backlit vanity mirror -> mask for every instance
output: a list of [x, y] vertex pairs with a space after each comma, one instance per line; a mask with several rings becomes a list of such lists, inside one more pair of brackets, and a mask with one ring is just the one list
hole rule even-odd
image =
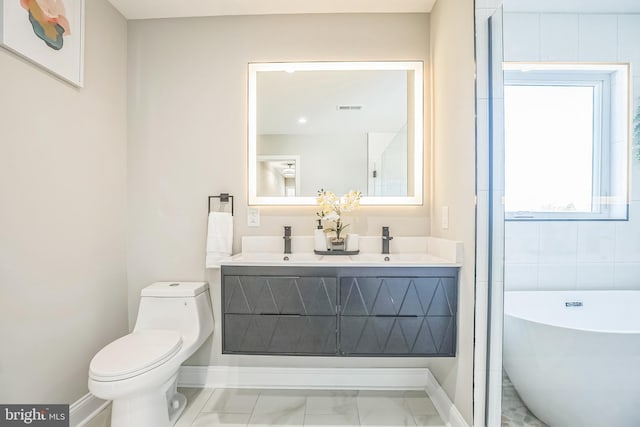
[[249, 63], [248, 162], [249, 205], [313, 205], [318, 190], [322, 188], [342, 195], [353, 189], [363, 192], [362, 205], [421, 205], [423, 196], [423, 62], [316, 62], [294, 63]]

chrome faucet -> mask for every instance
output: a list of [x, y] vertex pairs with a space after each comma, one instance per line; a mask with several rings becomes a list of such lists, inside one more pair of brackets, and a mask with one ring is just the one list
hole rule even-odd
[[291, 226], [284, 226], [284, 237], [283, 235], [284, 243], [284, 253], [287, 254], [291, 254]]
[[394, 238], [390, 236], [389, 235], [389, 227], [387, 226], [383, 226], [382, 229], [382, 254], [389, 254], [389, 242]]

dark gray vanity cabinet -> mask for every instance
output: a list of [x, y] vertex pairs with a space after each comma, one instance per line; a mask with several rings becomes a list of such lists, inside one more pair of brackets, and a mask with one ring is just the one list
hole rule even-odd
[[456, 341], [457, 285], [457, 275], [451, 270], [447, 273], [438, 269], [426, 269], [421, 276], [400, 276], [394, 273], [374, 276], [348, 276], [340, 278], [340, 333], [339, 344], [341, 355], [376, 355], [455, 356]]
[[223, 333], [223, 353], [254, 354], [363, 356], [455, 356], [457, 323], [457, 268], [440, 267], [270, 267], [222, 266]]
[[335, 355], [337, 351], [337, 280], [335, 276], [303, 275], [283, 269], [244, 267], [223, 267], [223, 351], [227, 353], [270, 354], [325, 355]]

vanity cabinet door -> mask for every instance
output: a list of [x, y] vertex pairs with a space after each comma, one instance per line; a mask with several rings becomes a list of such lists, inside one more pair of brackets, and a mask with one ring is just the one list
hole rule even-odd
[[224, 313], [247, 314], [331, 315], [336, 315], [337, 281], [336, 277], [269, 276], [232, 275], [224, 277]]
[[340, 353], [344, 355], [394, 355], [427, 356], [455, 356], [457, 299], [457, 278], [455, 274], [451, 277], [342, 277], [340, 283], [340, 334], [339, 343]]
[[277, 273], [273, 275], [237, 274], [223, 275], [223, 353], [299, 355], [337, 355], [337, 278], [333, 277], [281, 275]]
[[336, 332], [336, 316], [265, 315], [225, 314], [224, 319], [224, 334], [223, 345], [225, 353], [262, 354], [303, 355], [336, 355], [337, 351]]

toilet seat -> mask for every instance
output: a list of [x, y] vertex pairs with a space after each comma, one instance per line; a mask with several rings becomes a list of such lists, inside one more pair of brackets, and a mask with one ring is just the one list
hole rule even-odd
[[90, 377], [96, 381], [117, 381], [133, 377], [148, 371], [162, 364], [176, 354], [182, 346], [182, 339], [180, 333], [174, 330], [156, 329], [158, 330], [141, 330], [122, 337], [109, 344], [97, 353], [90, 364]]

